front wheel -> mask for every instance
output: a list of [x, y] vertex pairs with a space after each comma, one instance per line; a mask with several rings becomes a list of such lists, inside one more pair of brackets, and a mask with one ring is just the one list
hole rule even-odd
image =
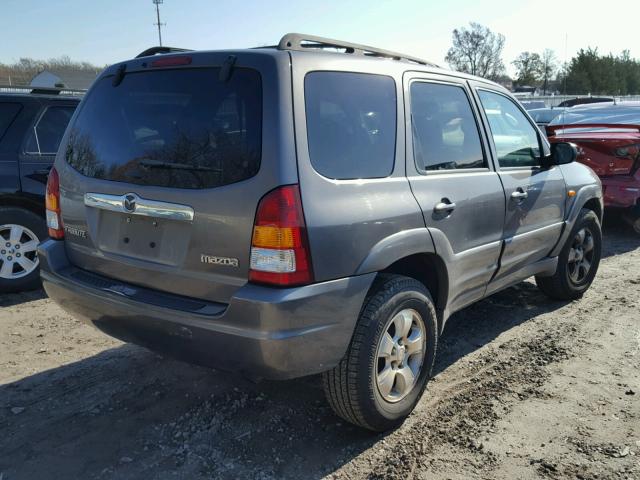
[[436, 314], [432, 299], [424, 285], [413, 279], [397, 275], [383, 275], [379, 280], [366, 300], [362, 310], [349, 348], [341, 362], [332, 370], [323, 375], [325, 393], [330, 404], [337, 415], [354, 424], [375, 431], [384, 431], [398, 426], [414, 409], [430, 377], [435, 356], [438, 335]]
[[547, 277], [536, 277], [536, 282], [541, 291], [552, 298], [560, 300], [571, 300], [579, 298], [586, 292], [595, 278], [601, 257], [602, 241], [601, 227], [597, 216], [593, 211], [583, 208], [558, 258], [558, 266], [554, 275]]

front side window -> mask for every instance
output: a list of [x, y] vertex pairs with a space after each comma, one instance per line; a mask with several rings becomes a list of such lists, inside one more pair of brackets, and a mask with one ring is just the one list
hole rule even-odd
[[61, 141], [67, 126], [75, 110], [75, 107], [65, 106], [52, 106], [47, 108], [36, 124], [27, 142], [26, 151], [29, 153], [43, 155], [56, 155]]
[[414, 158], [418, 169], [426, 171], [477, 168], [483, 168], [487, 166], [483, 151], [476, 121], [467, 96], [463, 88], [453, 85], [419, 82], [413, 82], [410, 89], [411, 101], [411, 119], [413, 140]]
[[85, 176], [107, 180], [172, 188], [199, 189], [218, 187], [247, 179], [257, 174], [260, 165], [262, 141], [262, 89], [260, 72], [247, 68], [235, 68], [227, 82], [219, 79], [219, 68], [189, 68], [129, 73], [125, 75], [121, 83], [114, 87], [112, 76], [103, 78], [92, 88], [70, 130], [68, 143], [65, 149], [65, 158], [70, 165]]
[[513, 101], [502, 95], [480, 89], [479, 95], [486, 116], [488, 120], [498, 157], [500, 167], [526, 167], [539, 166], [540, 150], [539, 141], [536, 128], [529, 121]]
[[379, 178], [389, 176], [393, 169], [395, 152], [397, 110], [396, 105], [395, 82], [391, 77], [377, 75], [327, 71], [307, 73], [305, 80], [305, 98], [308, 145], [311, 162], [315, 170], [326, 177], [337, 179]]

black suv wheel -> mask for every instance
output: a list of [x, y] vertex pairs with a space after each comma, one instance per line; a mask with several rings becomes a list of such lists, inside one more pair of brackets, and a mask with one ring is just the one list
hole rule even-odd
[[419, 400], [431, 375], [437, 344], [437, 326], [436, 313], [431, 296], [422, 283], [410, 278], [394, 275], [381, 277], [363, 306], [349, 349], [339, 365], [323, 375], [326, 396], [336, 414], [354, 424], [375, 431], [384, 431], [398, 426], [411, 412]]
[[39, 263], [36, 249], [38, 244], [47, 237], [44, 221], [40, 216], [28, 210], [12, 207], [0, 207], [0, 292], [13, 292], [38, 288], [40, 284], [39, 273]]

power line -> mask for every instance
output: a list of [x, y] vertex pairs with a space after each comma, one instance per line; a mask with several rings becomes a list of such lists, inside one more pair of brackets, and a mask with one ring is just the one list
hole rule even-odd
[[153, 4], [156, 6], [157, 22], [153, 24], [156, 25], [158, 29], [159, 46], [162, 46], [162, 38], [161, 27], [167, 23], [161, 23], [160, 19], [160, 15], [159, 4], [163, 4], [163, 0], [152, 0]]

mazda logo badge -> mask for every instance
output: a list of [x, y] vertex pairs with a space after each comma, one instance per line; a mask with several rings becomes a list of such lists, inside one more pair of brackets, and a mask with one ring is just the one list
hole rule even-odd
[[123, 203], [123, 207], [125, 211], [130, 212], [135, 212], [136, 208], [136, 200], [137, 196], [134, 194], [127, 194], [124, 196]]

